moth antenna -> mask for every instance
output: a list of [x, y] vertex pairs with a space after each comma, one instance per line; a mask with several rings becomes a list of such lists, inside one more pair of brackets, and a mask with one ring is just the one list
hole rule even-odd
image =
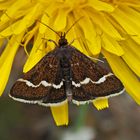
[[78, 23], [80, 19], [81, 20], [83, 17], [84, 16], [81, 17], [72, 24], [69, 29], [65, 32], [65, 37], [67, 33], [68, 35], [68, 32], [72, 29], [74, 25]]
[[61, 37], [58, 32], [57, 32], [50, 27], [46, 24], [40, 21], [40, 20], [36, 20], [39, 22], [50, 29], [51, 30], [55, 33], [60, 37]]

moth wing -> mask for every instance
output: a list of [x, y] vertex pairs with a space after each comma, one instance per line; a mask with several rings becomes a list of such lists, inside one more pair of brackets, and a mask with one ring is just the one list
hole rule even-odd
[[76, 49], [74, 49], [72, 54], [70, 63], [71, 63], [72, 80], [73, 92], [73, 101], [90, 101], [95, 99], [98, 97], [108, 97], [117, 95], [123, 92], [124, 90], [124, 88], [122, 84], [118, 78], [113, 74], [107, 70], [102, 66], [99, 65], [94, 62], [89, 58]]
[[17, 80], [17, 81], [12, 87], [9, 95], [15, 100], [22, 102], [35, 104], [37, 103], [45, 106], [58, 103], [63, 101], [66, 99], [66, 95], [65, 95], [63, 86], [62, 75], [61, 70], [59, 65], [59, 61], [56, 56], [56, 52], [54, 51], [52, 51], [45, 56], [28, 72], [24, 75], [22, 79]]

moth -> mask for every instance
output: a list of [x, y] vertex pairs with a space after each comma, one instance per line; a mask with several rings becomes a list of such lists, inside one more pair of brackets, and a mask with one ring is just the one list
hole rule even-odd
[[26, 103], [37, 104], [45, 106], [50, 106], [57, 105], [63, 103], [68, 100], [76, 104], [82, 104], [91, 102], [99, 98], [107, 98], [121, 94], [124, 90], [124, 86], [116, 76], [112, 73], [107, 70], [103, 67], [92, 61], [92, 60], [67, 42], [66, 35], [65, 33], [61, 35], [57, 45], [54, 50], [51, 51], [42, 58], [31, 70], [24, 74], [23, 78], [17, 80], [17, 81], [12, 87], [9, 96], [15, 100]]
[[64, 102], [68, 99], [70, 101], [77, 104], [77, 103], [81, 104], [85, 103], [90, 102], [97, 98], [101, 98], [105, 97], [106, 98], [117, 95], [123, 92], [124, 90], [123, 84], [120, 81], [115, 75], [93, 61], [74, 47], [68, 44], [68, 43], [64, 33], [59, 39], [58, 46], [47, 54], [28, 72], [20, 79], [14, 84], [10, 92], [10, 96], [15, 100], [26, 103], [37, 104], [45, 106], [56, 105]]

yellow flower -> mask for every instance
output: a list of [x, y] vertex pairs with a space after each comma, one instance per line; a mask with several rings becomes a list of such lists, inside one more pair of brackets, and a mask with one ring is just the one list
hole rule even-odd
[[[54, 48], [54, 45], [51, 43], [47, 43], [47, 48], [45, 47], [47, 42], [41, 38], [57, 40], [57, 36], [51, 31], [42, 24], [36, 21], [39, 20], [52, 28], [57, 31], [66, 31], [75, 21], [81, 17], [83, 17], [71, 30], [68, 34], [67, 38], [69, 42], [77, 38], [81, 38], [74, 41], [73, 45], [82, 52], [87, 55], [94, 56], [98, 56], [99, 52], [103, 54], [109, 63], [113, 71], [116, 75], [123, 83], [129, 95], [132, 96], [137, 103], [140, 104], [140, 83], [138, 78], [140, 75], [140, 26], [140, 0], [52, 0], [2, 0], [0, 3], [0, 16], [1, 14], [0, 23], [0, 45], [2, 46], [6, 39], [8, 42], [0, 58], [0, 94], [2, 94], [7, 83], [11, 68], [14, 57], [19, 47], [20, 46], [24, 46], [25, 52], [28, 44], [33, 38], [33, 47], [30, 53], [27, 61], [24, 67], [23, 71], [26, 72], [32, 68], [46, 53]], [[55, 107], [51, 107], [51, 110], [57, 125], [68, 125], [68, 104], [67, 102], [63, 105]], [[108, 106], [108, 99], [103, 99], [94, 101], [93, 103], [97, 109], [102, 109]], [[24, 41], [23, 45], [20, 44]]]

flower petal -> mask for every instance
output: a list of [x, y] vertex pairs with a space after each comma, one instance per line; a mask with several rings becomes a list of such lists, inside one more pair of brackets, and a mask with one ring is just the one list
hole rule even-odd
[[103, 44], [104, 45], [102, 45], [104, 49], [110, 52], [119, 56], [121, 56], [125, 53], [124, 52], [122, 48], [117, 41], [112, 38], [109, 36], [105, 34], [102, 35]]
[[123, 60], [119, 57], [115, 55], [111, 54], [104, 50], [102, 50], [102, 52], [106, 58], [110, 65], [113, 71], [117, 77], [121, 80], [125, 87], [127, 92], [133, 97], [136, 102], [140, 105], [140, 83], [138, 79], [135, 75], [129, 68]]
[[133, 35], [130, 37], [140, 45], [140, 35], [138, 36], [139, 35], [134, 35], [133, 37]]
[[118, 8], [112, 13], [111, 14], [118, 22], [125, 30], [128, 34], [132, 35], [136, 35], [140, 34], [140, 28], [139, 24], [137, 24], [135, 23], [133, 18], [129, 17], [126, 13]]
[[100, 11], [113, 12], [114, 8], [115, 9], [111, 4], [104, 2], [103, 2], [99, 0], [89, 0], [88, 5], [97, 10]]
[[25, 73], [29, 71], [33, 66], [35, 66], [36, 63], [40, 61], [42, 57], [46, 54], [45, 52], [45, 48], [43, 42], [43, 38], [42, 40], [43, 36], [42, 34], [38, 34], [38, 35], [34, 43], [34, 45], [28, 58], [24, 66], [23, 71]]
[[26, 16], [24, 16], [24, 17], [20, 22], [16, 29], [14, 30], [14, 34], [18, 34], [23, 31], [25, 30], [34, 23], [35, 19], [40, 15], [41, 15], [42, 11], [42, 6], [40, 4], [36, 4]]
[[8, 37], [13, 34], [14, 34], [15, 29], [16, 29], [20, 22], [21, 21], [18, 21], [10, 25], [4, 30], [0, 32], [0, 37]]
[[11, 3], [12, 5], [15, 0], [11, 0], [9, 1], [1, 1], [3, 2], [0, 1], [1, 2], [0, 5], [0, 10], [4, 10], [8, 8], [10, 5], [11, 7]]
[[[73, 40], [74, 41], [71, 45], [73, 46], [85, 54], [88, 55], [88, 53], [84, 46], [83, 47], [83, 43], [82, 39], [84, 40], [86, 40], [82, 38], [84, 38], [83, 34], [82, 34], [81, 30], [78, 30], [80, 29], [76, 27], [78, 26], [75, 26], [72, 28], [71, 29], [66, 36], [67, 36], [68, 41], [70, 44]], [[67, 31], [73, 23], [74, 19], [74, 17], [70, 16], [69, 15], [68, 20]]]
[[30, 3], [27, 1], [16, 0], [10, 7], [9, 6], [7, 10], [6, 8], [6, 14], [3, 14], [1, 17], [1, 22], [5, 23], [12, 19], [14, 19], [15, 16], [18, 10], [23, 8], [24, 6], [24, 8], [28, 6], [27, 5]]
[[37, 24], [34, 28], [27, 33], [25, 33], [27, 34], [23, 37], [22, 42], [24, 42], [24, 43], [25, 49], [26, 47], [29, 42], [37, 32], [38, 28], [39, 28], [39, 24]]
[[86, 11], [91, 19], [92, 19], [92, 22], [99, 26], [104, 32], [113, 38], [117, 40], [122, 40], [125, 38], [121, 37], [120, 33], [115, 29], [117, 28], [114, 28], [114, 27], [106, 17], [108, 17], [106, 15], [98, 13], [96, 13], [91, 9], [87, 8]]
[[[43, 34], [46, 32], [46, 28], [48, 28], [44, 25], [45, 24], [48, 25], [49, 27], [49, 16], [48, 18], [46, 14], [43, 14], [42, 19], [41, 17], [41, 22], [43, 22], [41, 23], [40, 24], [39, 31], [42, 35]], [[42, 23], [43, 23], [45, 23], [43, 25]]]
[[7, 45], [8, 47], [5, 47], [5, 48], [0, 57], [0, 69], [5, 61], [6, 58], [7, 60], [7, 55], [9, 52], [9, 48], [12, 46], [9, 47], [9, 45]]
[[125, 0], [117, 1], [117, 0], [116, 1], [115, 0], [116, 4], [120, 5], [118, 4], [122, 5], [125, 5], [135, 7], [140, 7], [140, 1], [138, 0]]
[[[95, 30], [95, 28], [91, 21], [85, 13], [83, 11], [83, 16], [84, 14], [85, 16], [84, 18], [80, 20], [78, 24], [80, 25], [80, 27], [83, 31], [85, 37], [85, 41], [87, 41], [83, 43], [87, 44], [89, 51], [93, 54], [91, 55], [96, 55], [100, 53], [101, 47], [101, 45], [98, 37], [97, 39], [97, 35], [98, 36]], [[75, 13], [75, 17], [82, 17], [82, 15], [81, 15], [82, 13]]]
[[69, 121], [68, 116], [68, 102], [66, 102], [66, 103], [62, 105], [54, 106], [50, 107], [51, 109], [52, 114], [57, 126], [66, 125], [68, 125], [68, 119]]
[[136, 25], [140, 26], [139, 24], [140, 22], [140, 13], [135, 10], [134, 9], [127, 6], [124, 6], [124, 5], [120, 7], [121, 11], [123, 11], [127, 17], [129, 17], [132, 21], [133, 19], [133, 21]]
[[132, 51], [134, 54], [135, 52], [135, 58], [136, 56], [139, 61], [140, 59], [140, 55], [139, 54], [140, 50], [140, 46], [133, 40], [129, 37], [127, 40], [128, 41], [123, 41], [123, 44], [129, 48], [131, 52]]
[[135, 73], [139, 76], [140, 76], [140, 58], [139, 54], [140, 48], [139, 49], [135, 49], [138, 51], [133, 51], [133, 49], [131, 49], [131, 47], [136, 48], [137, 48], [137, 44], [136, 46], [133, 42], [133, 46], [129, 46], [131, 45], [128, 43], [123, 42], [121, 43], [123, 47], [123, 49], [125, 52], [123, 56], [122, 57], [128, 65], [133, 71]]
[[61, 9], [58, 9], [57, 11], [57, 15], [52, 19], [54, 19], [53, 24], [53, 29], [55, 29], [57, 31], [62, 31], [66, 26], [67, 18], [68, 12], [69, 14], [69, 9], [65, 8]]
[[10, 73], [13, 61], [16, 53], [18, 49], [20, 43], [19, 44], [16, 40], [15, 42], [15, 39], [19, 41], [20, 42], [22, 38], [23, 36], [23, 34], [21, 34], [17, 36], [13, 36], [10, 40], [6, 48], [2, 54], [1, 58], [0, 56], [0, 61], [4, 60], [1, 66], [0, 67], [0, 71], [1, 75], [0, 80], [0, 97], [3, 92], [8, 81], [8, 80]]
[[109, 107], [108, 102], [108, 98], [98, 98], [95, 100], [93, 100], [93, 105], [99, 110], [101, 110]]

